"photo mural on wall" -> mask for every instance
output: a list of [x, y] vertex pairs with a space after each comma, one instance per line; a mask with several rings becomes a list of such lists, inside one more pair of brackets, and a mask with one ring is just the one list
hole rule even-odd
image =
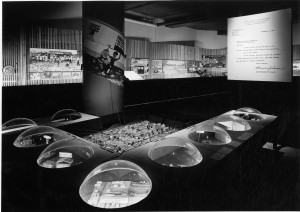
[[155, 74], [159, 74], [163, 73], [163, 69], [162, 60], [152, 60], [152, 73]]
[[56, 49], [32, 48], [30, 48], [29, 55], [29, 80], [50, 81], [54, 80], [69, 79], [82, 79], [82, 71], [81, 67], [82, 63], [82, 57], [80, 53], [76, 50]]
[[117, 85], [122, 86], [125, 79], [124, 72], [125, 67], [124, 64], [125, 57], [124, 52], [124, 36], [120, 32], [110, 25], [100, 21], [88, 18], [85, 18], [84, 21], [83, 35], [84, 43], [83, 49], [84, 55], [84, 62], [85, 70], [92, 72], [108, 80]]
[[149, 61], [148, 59], [144, 59], [132, 58], [131, 61], [131, 71], [133, 71], [138, 74], [141, 75], [148, 75], [149, 73]]

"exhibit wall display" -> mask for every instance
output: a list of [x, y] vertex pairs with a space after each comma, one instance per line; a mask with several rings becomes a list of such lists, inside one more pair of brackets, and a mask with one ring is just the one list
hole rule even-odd
[[228, 58], [227, 62], [228, 72], [228, 80], [234, 80], [261, 81], [275, 81], [290, 82], [292, 77], [291, 40], [291, 9], [285, 9], [276, 11], [228, 19]]
[[207, 56], [203, 56], [203, 58], [202, 63], [204, 68], [210, 68], [214, 67], [218, 68], [222, 68], [226, 67], [226, 55], [205, 55]]
[[293, 76], [300, 76], [300, 60], [293, 60]]
[[151, 69], [153, 74], [159, 74], [163, 73], [162, 66], [162, 60], [152, 60], [152, 65]]
[[[124, 73], [125, 66], [124, 65], [124, 36], [123, 32], [124, 12], [124, 2], [97, 2], [89, 1], [83, 3], [83, 41], [83, 98], [84, 112], [98, 116], [102, 116], [119, 113], [123, 110], [123, 95], [124, 91], [123, 82], [125, 78]], [[108, 8], [113, 8], [114, 12], [113, 17], [107, 15]]]
[[186, 61], [169, 60], [163, 60], [163, 71], [164, 73], [169, 75], [170, 74], [176, 74], [187, 73], [187, 70]]
[[85, 55], [85, 59], [84, 64], [87, 70], [98, 74], [103, 77], [120, 86], [123, 86], [123, 79], [125, 66], [124, 65], [124, 36], [113, 27], [105, 23], [94, 19], [86, 18], [84, 19], [83, 36], [84, 36], [83, 49]]
[[131, 71], [133, 71], [138, 74], [141, 75], [148, 75], [149, 73], [149, 61], [148, 59], [144, 59], [132, 58], [131, 61]]
[[81, 54], [76, 50], [54, 49], [34, 48], [30, 48], [29, 57], [29, 80], [39, 80], [43, 81], [48, 80], [48, 81], [60, 79], [82, 79], [82, 72], [81, 68], [82, 60]]

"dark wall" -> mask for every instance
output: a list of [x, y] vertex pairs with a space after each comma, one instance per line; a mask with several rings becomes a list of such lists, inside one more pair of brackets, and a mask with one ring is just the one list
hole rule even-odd
[[2, 122], [15, 118], [23, 117], [32, 119], [52, 116], [56, 112], [60, 110], [69, 108], [74, 109], [78, 111], [82, 111], [82, 84], [61, 84], [59, 85], [44, 85], [28, 86], [6, 87], [2, 87]]
[[[168, 119], [176, 120], [184, 122], [192, 122], [196, 123], [213, 117], [227, 111], [241, 107], [247, 106], [255, 108], [266, 114], [272, 114], [278, 116], [278, 138], [284, 144], [295, 146], [299, 146], [300, 132], [300, 78], [293, 78], [293, 83], [257, 82], [235, 81], [229, 81], [225, 78], [197, 78], [191, 79], [150, 80], [146, 81], [132, 81], [126, 82], [124, 96], [125, 104], [123, 116], [126, 123], [135, 119], [147, 118], [150, 115], [156, 115]], [[79, 111], [83, 111], [82, 101], [82, 84], [66, 84], [62, 85], [45, 85], [14, 87], [2, 87], [2, 122], [18, 117], [37, 118], [51, 116], [60, 109], [71, 108]]]
[[[300, 78], [294, 77], [292, 83], [272, 82], [236, 81], [229, 81], [225, 78], [206, 78], [155, 80], [141, 81], [130, 81], [125, 84], [125, 93], [124, 100], [125, 102], [124, 113], [133, 116], [140, 113], [149, 115], [154, 114], [162, 117], [166, 119], [171, 119], [180, 121], [197, 123], [221, 114], [232, 109], [237, 109], [241, 107], [252, 107], [266, 114], [270, 114], [278, 116], [277, 137], [282, 144], [296, 147], [299, 146], [300, 135], [299, 131], [300, 127]], [[146, 117], [136, 117], [137, 119]]]

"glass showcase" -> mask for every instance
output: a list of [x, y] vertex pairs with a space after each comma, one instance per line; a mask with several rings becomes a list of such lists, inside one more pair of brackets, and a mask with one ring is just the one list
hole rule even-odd
[[14, 118], [16, 119], [12, 119], [6, 122], [2, 125], [2, 130], [8, 130], [17, 128], [26, 127], [34, 127], [38, 125], [33, 121], [29, 119], [25, 118]]
[[52, 116], [51, 121], [54, 122], [62, 122], [76, 120], [81, 118], [83, 116], [80, 113], [72, 109], [65, 109], [61, 110], [57, 112]]
[[245, 120], [250, 121], [260, 121], [264, 119], [264, 115], [262, 114], [253, 113], [243, 112], [236, 111], [232, 114], [234, 115], [242, 118]]
[[94, 150], [90, 147], [88, 143], [81, 139], [75, 136], [71, 136], [73, 137], [68, 137], [63, 140], [54, 143], [50, 145], [46, 148], [44, 150], [40, 155], [37, 160], [38, 165], [45, 168], [64, 168], [74, 166], [80, 164], [84, 162], [93, 156]]
[[85, 179], [81, 185], [79, 191], [79, 193], [84, 202], [92, 206], [100, 208], [121, 208], [129, 206], [135, 204], [139, 202], [148, 196], [152, 188], [152, 183], [150, 179], [146, 173], [142, 168], [135, 164], [129, 161], [123, 160], [113, 160], [104, 163], [95, 168]]
[[244, 108], [240, 108], [236, 111], [243, 112], [250, 113], [263, 114], [261, 112], [253, 108], [247, 107], [242, 107]]
[[180, 138], [172, 137], [168, 137], [158, 142], [150, 149], [148, 154], [151, 160], [161, 165], [172, 167], [190, 167], [199, 164], [202, 160], [203, 159], [201, 154], [197, 148], [192, 144], [186, 140]]
[[63, 137], [59, 130], [56, 129], [51, 127], [45, 126], [36, 126], [25, 131], [18, 136], [15, 140], [13, 144], [14, 146], [22, 148], [33, 147], [35, 147], [47, 145], [60, 140], [64, 138]]
[[232, 141], [230, 136], [224, 129], [220, 127], [215, 125], [199, 124], [190, 130], [188, 136], [190, 139], [199, 143], [207, 144], [212, 145], [222, 145], [230, 143]]
[[246, 120], [245, 120], [238, 116], [232, 115], [222, 115], [215, 119], [215, 125], [216, 125], [223, 128], [223, 129], [231, 131], [247, 131], [251, 129], [251, 127]]

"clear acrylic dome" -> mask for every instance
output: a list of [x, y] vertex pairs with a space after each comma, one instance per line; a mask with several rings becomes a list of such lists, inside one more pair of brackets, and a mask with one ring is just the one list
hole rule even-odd
[[251, 127], [248, 123], [248, 122], [241, 118], [237, 116], [231, 114], [229, 115], [222, 115], [215, 119], [215, 125], [219, 126], [226, 130], [233, 131], [246, 131], [251, 129]]
[[83, 201], [92, 206], [100, 208], [121, 208], [129, 206], [135, 204], [139, 202], [148, 196], [152, 188], [152, 184], [151, 180], [143, 169], [137, 165], [131, 162], [123, 160], [113, 160], [104, 163], [95, 168], [85, 179], [81, 185], [79, 191], [80, 196], [83, 200]]
[[72, 109], [65, 109], [61, 110], [57, 112], [52, 116], [51, 121], [54, 122], [62, 122], [74, 120], [79, 119], [82, 117], [80, 113]]
[[33, 121], [29, 119], [25, 118], [14, 118], [16, 119], [12, 119], [6, 122], [2, 125], [2, 130], [7, 130], [16, 128], [25, 127], [34, 127], [38, 125]]
[[232, 141], [230, 136], [224, 129], [220, 127], [215, 125], [199, 124], [190, 130], [188, 137], [192, 140], [200, 143], [212, 145], [222, 145], [230, 143]]
[[46, 148], [44, 150], [40, 155], [37, 160], [38, 165], [45, 168], [64, 168], [74, 166], [80, 164], [84, 162], [93, 156], [94, 150], [88, 144], [88, 143], [75, 136], [73, 136], [54, 143], [50, 145]]
[[163, 139], [158, 142], [150, 149], [148, 154], [151, 160], [152, 160], [157, 163], [165, 166], [174, 167], [189, 167], [194, 166], [200, 163], [203, 159], [201, 154], [197, 148], [191, 143], [186, 140], [179, 138], [173, 137], [170, 137]]
[[261, 112], [253, 108], [247, 107], [242, 107], [244, 108], [240, 108], [237, 110], [235, 111], [243, 112], [252, 113], [263, 114]]
[[233, 115], [240, 117], [245, 120], [250, 121], [260, 121], [264, 119], [264, 115], [260, 113], [254, 113], [246, 112], [238, 111], [238, 110], [234, 112]]
[[22, 148], [35, 147], [47, 145], [60, 140], [64, 138], [63, 137], [61, 133], [56, 129], [51, 127], [45, 126], [36, 126], [25, 131], [18, 136], [15, 140], [13, 144], [14, 146]]

